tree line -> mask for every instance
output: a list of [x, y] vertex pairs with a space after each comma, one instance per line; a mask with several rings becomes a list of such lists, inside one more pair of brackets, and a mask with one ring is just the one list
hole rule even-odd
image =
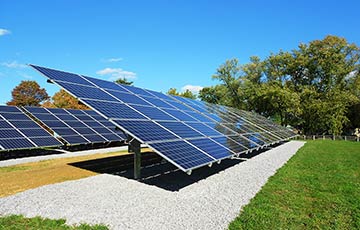
[[[236, 58], [228, 60], [218, 68], [212, 78], [220, 83], [213, 86], [203, 88], [197, 95], [188, 90], [184, 92], [179, 92], [174, 88], [170, 88], [167, 93], [194, 99], [198, 98], [209, 103], [215, 103], [255, 112], [267, 117], [284, 126], [290, 125], [304, 134], [336, 134], [349, 133], [360, 125], [360, 48], [355, 44], [349, 44], [345, 38], [334, 36], [327, 36], [322, 40], [314, 40], [307, 44], [301, 43], [296, 49], [289, 51], [281, 51], [271, 54], [263, 60], [256, 56], [250, 57], [250, 63], [241, 65]], [[35, 81], [22, 81], [12, 92], [12, 100], [6, 104], [11, 105], [22, 105], [82, 109], [90, 109], [62, 89], [50, 98], [45, 89], [41, 88]], [[123, 84], [131, 85], [134, 83], [123, 78], [114, 81]]]
[[270, 54], [270, 56], [263, 60], [255, 56], [250, 58], [250, 62], [241, 66], [236, 58], [228, 60], [218, 68], [212, 78], [218, 80], [220, 84], [203, 88], [199, 93], [199, 98], [207, 102], [221, 104], [247, 110], [253, 111], [270, 118], [285, 126], [290, 125], [298, 129], [303, 134], [333, 134], [338, 135], [344, 132], [348, 133], [360, 126], [360, 51], [357, 45], [348, 43], [346, 39], [334, 36], [328, 36], [321, 40], [315, 40], [305, 44], [300, 44], [297, 49], [288, 52], [282, 51]]

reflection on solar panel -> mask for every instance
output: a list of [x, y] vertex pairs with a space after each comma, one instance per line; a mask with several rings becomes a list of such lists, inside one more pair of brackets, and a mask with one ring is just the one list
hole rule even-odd
[[60, 86], [68, 92], [93, 109], [131, 136], [150, 147], [160, 155], [185, 172], [229, 157], [233, 154], [239, 154], [287, 139], [296, 135], [284, 128], [274, 124], [261, 116], [251, 113], [219, 105], [215, 105], [176, 96], [169, 96], [161, 93], [126, 85], [122, 85], [107, 81], [37, 66], [30, 65], [35, 69]]
[[13, 106], [0, 106], [0, 149], [3, 150], [29, 149], [33, 148], [48, 147], [53, 147], [62, 145], [62, 143], [57, 140], [30, 118], [25, 114], [17, 107]]
[[92, 111], [68, 109], [52, 108], [27, 107], [24, 108], [34, 117], [40, 121], [50, 129], [71, 145], [77, 144], [100, 143], [116, 141], [122, 141], [125, 139], [125, 135], [121, 132], [115, 130], [115, 126], [102, 117]]

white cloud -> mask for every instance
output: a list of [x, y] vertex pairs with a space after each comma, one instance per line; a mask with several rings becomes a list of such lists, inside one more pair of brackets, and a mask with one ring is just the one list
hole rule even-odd
[[102, 61], [107, 62], [118, 62], [123, 60], [123, 58], [108, 58], [110, 59], [105, 59]]
[[186, 85], [181, 88], [183, 92], [184, 91], [188, 90], [191, 91], [193, 93], [197, 93], [202, 89], [204, 88], [202, 86]]
[[0, 65], [10, 68], [26, 68], [27, 66], [27, 65], [19, 63], [17, 61], [14, 61], [10, 62], [4, 62], [0, 63]]
[[136, 78], [136, 73], [128, 71], [126, 71], [120, 68], [105, 68], [105, 69], [97, 71], [96, 73], [100, 75], [110, 75], [109, 81], [110, 80], [115, 80], [119, 78], [134, 79]]
[[4, 29], [0, 28], [0, 36], [6, 35], [11, 33], [11, 31]]

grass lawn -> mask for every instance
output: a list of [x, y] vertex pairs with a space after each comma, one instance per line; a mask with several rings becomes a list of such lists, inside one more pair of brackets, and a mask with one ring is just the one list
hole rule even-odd
[[120, 151], [122, 152], [105, 153], [83, 156], [67, 158], [62, 158], [22, 164], [14, 166], [4, 167], [0, 167], [0, 197], [11, 195], [23, 191], [45, 185], [83, 178], [98, 174], [97, 173], [72, 166], [68, 164], [83, 161], [108, 157], [117, 156], [127, 154], [127, 151]]
[[15, 215], [0, 218], [0, 230], [20, 230], [24, 229], [29, 230], [38, 230], [40, 229], [53, 230], [104, 230], [109, 229], [103, 225], [95, 225], [91, 226], [86, 224], [82, 224], [78, 226], [70, 226], [65, 224], [65, 220], [62, 219], [56, 220], [47, 219], [38, 217], [32, 218], [24, 218], [23, 216]]
[[315, 141], [308, 141], [305, 146], [301, 148], [295, 156], [271, 178], [261, 190], [243, 210], [239, 216], [229, 225], [229, 229], [360, 229], [360, 143], [342, 141], [319, 140]]

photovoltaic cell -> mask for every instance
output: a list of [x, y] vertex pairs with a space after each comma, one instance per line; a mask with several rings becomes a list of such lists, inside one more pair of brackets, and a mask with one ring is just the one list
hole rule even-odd
[[[74, 95], [82, 102], [100, 113], [104, 118], [112, 120], [113, 123], [102, 120], [98, 122], [109, 128], [115, 128], [114, 123], [121, 129], [142, 142], [149, 145], [157, 152], [180, 168], [188, 170], [201, 166], [200, 162], [189, 167], [183, 167], [190, 159], [184, 160], [180, 165], [179, 161], [172, 160], [175, 153], [169, 150], [171, 144], [184, 143], [200, 151], [190, 150], [195, 153], [204, 154], [210, 158], [212, 162], [216, 161], [216, 153], [221, 155], [220, 151], [213, 154], [207, 146], [214, 145], [215, 149], [226, 150], [236, 154], [250, 150], [271, 142], [276, 142], [282, 138], [289, 137], [294, 133], [289, 132], [260, 116], [247, 112], [220, 105], [216, 105], [177, 96], [170, 96], [158, 92], [87, 77], [75, 74], [69, 75], [61, 71], [53, 71], [34, 66], [33, 67]], [[111, 94], [112, 98], [103, 97], [89, 88], [96, 88], [100, 95], [105, 91]], [[85, 85], [78, 89], [74, 85]], [[197, 148], [193, 145], [189, 141], [196, 143]], [[210, 140], [204, 136], [213, 137]], [[65, 84], [70, 84], [70, 87]]]
[[0, 106], [0, 145], [2, 150], [6, 150], [27, 149], [45, 147], [51, 147], [60, 146], [61, 143], [53, 137], [33, 120], [22, 112], [18, 107], [12, 106]]
[[143, 121], [121, 120], [113, 120], [121, 127], [122, 127], [127, 130], [131, 130], [132, 132], [136, 133], [138, 138], [144, 142], [151, 142], [165, 140], [163, 139], [170, 140], [174, 140], [179, 138], [165, 129], [161, 127], [152, 121]]
[[182, 169], [186, 170], [194, 168], [199, 166], [208, 164], [214, 161], [213, 159], [204, 153], [188, 143], [182, 140], [170, 142], [163, 142], [150, 144], [150, 146], [169, 159], [179, 165]]
[[230, 157], [233, 153], [228, 149], [224, 147], [224, 146], [217, 143], [208, 138], [203, 138], [201, 139], [189, 140], [190, 143], [196, 146], [216, 159], [218, 159], [218, 160]]
[[183, 123], [179, 122], [159, 122], [160, 126], [161, 125], [170, 131], [174, 133], [182, 138], [188, 138], [201, 137], [205, 136], [191, 128]]
[[[50, 129], [58, 135], [68, 143], [72, 145], [77, 144], [100, 143], [110, 142], [117, 141], [122, 141], [126, 138], [123, 134], [119, 134], [114, 130], [108, 128], [98, 121], [94, 119], [91, 115], [96, 116], [96, 115], [103, 119], [103, 118], [96, 113], [89, 112], [89, 115], [85, 110], [81, 110], [53, 108], [49, 108], [25, 107], [26, 110], [46, 125]], [[42, 120], [42, 118], [46, 120]], [[109, 139], [106, 137], [110, 137]]]

